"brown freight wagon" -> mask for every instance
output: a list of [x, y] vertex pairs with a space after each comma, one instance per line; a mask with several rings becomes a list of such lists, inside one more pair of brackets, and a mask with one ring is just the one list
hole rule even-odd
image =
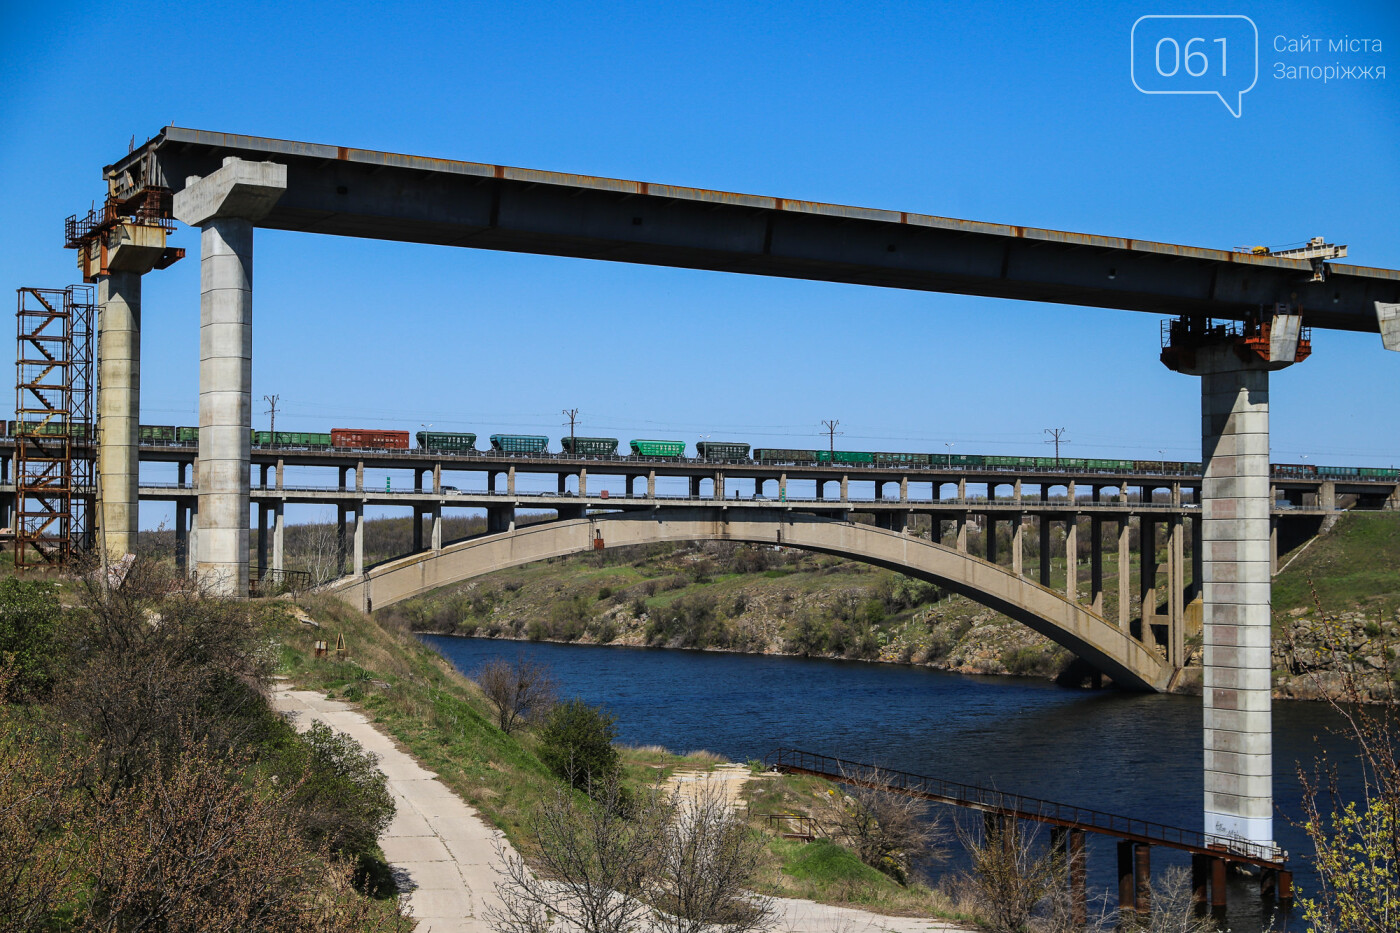
[[331, 429], [331, 447], [358, 449], [409, 449], [410, 445], [409, 433], [404, 431], [373, 429]]

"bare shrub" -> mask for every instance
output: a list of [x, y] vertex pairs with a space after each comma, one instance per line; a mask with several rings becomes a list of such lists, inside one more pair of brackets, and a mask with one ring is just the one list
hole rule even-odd
[[498, 657], [487, 662], [474, 674], [474, 679], [497, 712], [497, 724], [504, 733], [510, 734], [524, 721], [538, 717], [554, 705], [557, 698], [557, 686], [551, 675], [548, 665], [528, 659], [523, 655], [517, 655], [512, 663]]
[[94, 778], [98, 783], [128, 785], [158, 756], [170, 757], [188, 740], [211, 739], [218, 748], [241, 748], [267, 734], [275, 721], [261, 693], [273, 664], [243, 603], [206, 598], [186, 578], [149, 559], [136, 558], [117, 586], [98, 576], [86, 577], [79, 594], [80, 607], [67, 615], [64, 629], [69, 645], [63, 689], [55, 692], [55, 705], [61, 720], [74, 725], [95, 747]]
[[1149, 884], [1151, 911], [1145, 916], [1133, 914], [1124, 919], [1123, 928], [1130, 933], [1214, 933], [1217, 929], [1216, 921], [1207, 915], [1200, 914], [1194, 901], [1190, 870], [1181, 866], [1171, 866]]
[[940, 822], [930, 815], [927, 802], [887, 789], [888, 775], [880, 768], [857, 768], [848, 770], [843, 767], [843, 784], [848, 790], [847, 795], [831, 794], [824, 803], [821, 815], [831, 837], [854, 851], [862, 862], [893, 877], [901, 883], [907, 883], [914, 862], [927, 857], [941, 857], [945, 833]]
[[765, 849], [762, 841], [736, 814], [721, 784], [707, 779], [697, 785], [695, 794], [686, 798], [674, 793], [666, 808], [673, 815], [665, 829], [649, 897], [657, 910], [654, 920], [657, 929], [670, 933], [739, 933], [769, 929], [777, 915], [772, 899], [747, 894], [745, 888], [756, 872]]
[[492, 929], [504, 933], [541, 933], [552, 928], [556, 919], [581, 933], [631, 933], [648, 929], [651, 910], [641, 899], [659, 849], [668, 815], [666, 801], [657, 794], [647, 794], [623, 807], [625, 796], [614, 772], [605, 781], [593, 783], [595, 799], [588, 799], [566, 786], [556, 786], [527, 823], [526, 835], [538, 868], [533, 870], [519, 854], [497, 843], [497, 891], [501, 904], [486, 913]]
[[1043, 849], [1038, 845], [1035, 830], [1027, 832], [1015, 818], [987, 819], [981, 836], [959, 826], [958, 833], [967, 851], [971, 865], [966, 881], [975, 901], [982, 923], [994, 933], [1022, 933], [1032, 929], [1037, 915], [1064, 916], [1063, 894], [1066, 858], [1052, 847]]

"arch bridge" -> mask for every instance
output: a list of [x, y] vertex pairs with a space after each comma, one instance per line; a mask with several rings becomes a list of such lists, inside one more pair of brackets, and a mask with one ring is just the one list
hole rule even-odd
[[602, 549], [671, 541], [727, 541], [786, 546], [850, 558], [930, 581], [1000, 612], [1060, 644], [1125, 687], [1146, 690], [1165, 690], [1180, 666], [1079, 602], [999, 565], [936, 542], [869, 525], [780, 510], [744, 510], [742, 516], [717, 507], [607, 513], [532, 525], [474, 537], [430, 551], [394, 560], [332, 584], [331, 593], [366, 612], [480, 575], [549, 558]]

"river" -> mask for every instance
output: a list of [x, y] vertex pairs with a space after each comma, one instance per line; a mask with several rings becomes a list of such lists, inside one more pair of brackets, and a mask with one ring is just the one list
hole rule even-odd
[[[468, 674], [488, 659], [522, 654], [550, 665], [564, 695], [603, 705], [615, 716], [621, 743], [658, 744], [678, 753], [704, 748], [741, 763], [786, 746], [1188, 828], [1199, 828], [1202, 818], [1202, 727], [1200, 698], [1067, 689], [1029, 678], [968, 676], [898, 665], [690, 651], [550, 644], [424, 635], [424, 640]], [[1315, 881], [1303, 855], [1311, 847], [1292, 821], [1299, 814], [1298, 762], [1310, 763], [1339, 720], [1323, 703], [1275, 702], [1275, 831], [1278, 843], [1294, 855], [1295, 882], [1306, 891]], [[1245, 878], [1231, 880], [1229, 927], [1238, 933], [1256, 933], [1268, 924], [1256, 885]], [[1090, 886], [1103, 892], [1113, 883], [1115, 858], [1112, 840], [1089, 836]], [[1154, 875], [1167, 865], [1190, 863], [1184, 854], [1153, 848]], [[1302, 929], [1297, 909], [1274, 920], [1276, 930]]]

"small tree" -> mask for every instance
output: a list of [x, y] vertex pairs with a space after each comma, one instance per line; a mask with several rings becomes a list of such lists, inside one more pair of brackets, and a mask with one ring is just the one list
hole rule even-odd
[[541, 729], [539, 757], [554, 773], [577, 788], [591, 793], [590, 788], [593, 784], [607, 785], [618, 768], [618, 754], [611, 744], [616, 735], [615, 719], [601, 708], [592, 706], [578, 699], [572, 699], [554, 708]]
[[539, 716], [554, 705], [556, 698], [556, 686], [547, 665], [530, 660], [518, 654], [513, 662], [498, 658], [490, 660], [481, 667], [474, 677], [487, 699], [497, 711], [497, 724], [504, 733], [510, 734], [524, 721]]
[[907, 883], [913, 863], [924, 857], [941, 854], [942, 827], [929, 814], [925, 803], [915, 798], [889, 790], [885, 772], [877, 768], [862, 768], [849, 772], [843, 771], [848, 795], [831, 794], [825, 804], [822, 815], [831, 835], [856, 852], [862, 862], [893, 877], [901, 883]]
[[[1339, 733], [1354, 745], [1362, 776], [1361, 799], [1350, 799], [1341, 792], [1336, 766], [1325, 758], [1318, 759], [1310, 771], [1299, 766], [1304, 815], [1302, 825], [1315, 849], [1319, 889], [1315, 896], [1301, 898], [1304, 918], [1313, 933], [1368, 933], [1394, 930], [1400, 922], [1400, 731], [1395, 720], [1396, 682], [1396, 645], [1372, 644], [1367, 651], [1388, 660], [1385, 682], [1368, 686], [1363, 675], [1341, 649], [1347, 638], [1337, 622], [1326, 619], [1314, 588], [1313, 601], [1326, 626], [1329, 652], [1341, 662], [1339, 683], [1331, 690], [1315, 669], [1310, 672], [1320, 693], [1344, 722]], [[1385, 642], [1384, 629], [1377, 624], [1373, 638]], [[1295, 656], [1298, 650], [1290, 635], [1289, 652]], [[1367, 705], [1367, 700], [1380, 700], [1379, 706]]]

